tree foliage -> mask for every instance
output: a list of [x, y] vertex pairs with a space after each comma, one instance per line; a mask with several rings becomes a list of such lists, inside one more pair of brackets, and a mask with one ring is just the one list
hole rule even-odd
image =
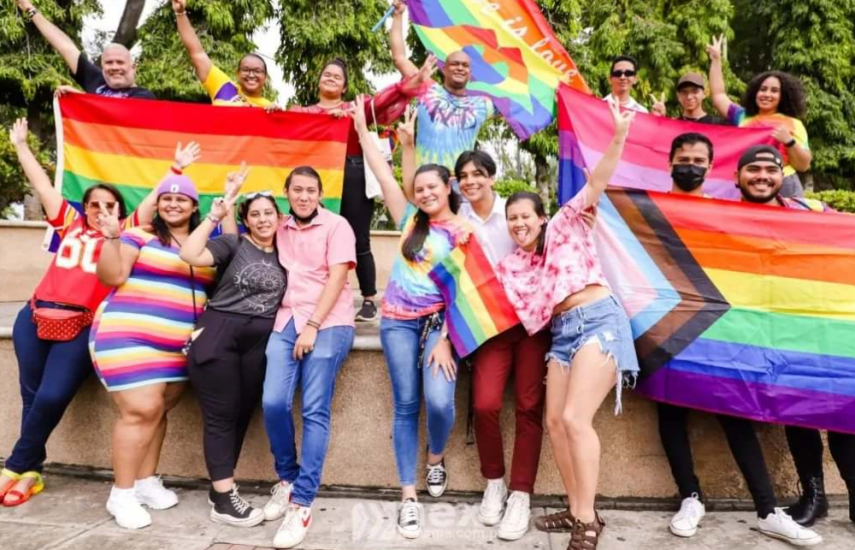
[[309, 104], [317, 101], [317, 83], [324, 65], [329, 60], [339, 56], [347, 62], [349, 70], [348, 97], [373, 91], [366, 77], [367, 72], [381, 74], [393, 70], [388, 43], [388, 34], [382, 30], [372, 34], [371, 29], [382, 16], [389, 3], [379, 0], [340, 0], [333, 2], [313, 0], [289, 0], [281, 2], [279, 17], [282, 39], [276, 58], [284, 70], [285, 78], [296, 87], [296, 103]]

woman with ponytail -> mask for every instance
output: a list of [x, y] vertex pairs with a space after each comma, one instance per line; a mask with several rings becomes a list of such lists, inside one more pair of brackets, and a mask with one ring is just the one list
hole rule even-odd
[[404, 538], [417, 538], [421, 533], [422, 515], [416, 492], [416, 470], [418, 458], [418, 421], [422, 394], [426, 403], [428, 444], [426, 483], [432, 497], [440, 497], [446, 488], [448, 477], [444, 462], [444, 452], [455, 420], [454, 397], [456, 382], [456, 362], [444, 323], [445, 304], [441, 293], [427, 274], [459, 244], [469, 238], [473, 228], [457, 214], [461, 201], [450, 185], [450, 172], [444, 167], [430, 163], [415, 170], [414, 117], [412, 112], [407, 112], [404, 123], [398, 128], [403, 149], [403, 190], [399, 186], [389, 166], [372, 140], [367, 127], [361, 98], [355, 103], [354, 118], [366, 161], [381, 185], [386, 205], [402, 233], [400, 252], [394, 263], [381, 308], [381, 341], [392, 384], [394, 404], [393, 442], [403, 503], [399, 513], [397, 529]]

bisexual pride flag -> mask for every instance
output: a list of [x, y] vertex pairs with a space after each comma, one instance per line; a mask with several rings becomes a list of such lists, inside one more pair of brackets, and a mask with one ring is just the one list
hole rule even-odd
[[682, 406], [762, 421], [855, 433], [855, 217], [846, 214], [803, 211], [731, 201], [680, 196], [649, 191], [610, 189], [600, 203], [596, 239], [603, 270], [630, 318], [642, 372], [637, 390], [653, 399]]

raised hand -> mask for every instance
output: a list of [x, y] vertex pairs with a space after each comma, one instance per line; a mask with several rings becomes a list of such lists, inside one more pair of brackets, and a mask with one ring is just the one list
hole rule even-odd
[[720, 35], [717, 37], [713, 37], [711, 44], [707, 45], [706, 51], [711, 60], [720, 60], [722, 56], [722, 46], [724, 38], [724, 35]]
[[351, 108], [347, 110], [347, 114], [353, 118], [356, 130], [359, 132], [368, 131], [368, 127], [365, 115], [365, 110], [364, 106], [365, 102], [365, 95], [360, 94], [355, 99]]
[[437, 58], [433, 54], [429, 54], [413, 80], [411, 86], [420, 86], [430, 81], [437, 68]]
[[652, 104], [651, 113], [657, 116], [666, 116], [667, 110], [665, 103], [665, 94], [663, 91], [659, 99], [656, 98], [655, 95], [651, 94], [650, 97], [653, 103]]
[[182, 13], [186, 12], [186, 0], [172, 0], [172, 8], [175, 13]]
[[398, 136], [402, 146], [414, 146], [415, 140], [415, 110], [412, 106], [408, 106], [404, 114], [403, 122], [399, 123], [398, 128]]
[[17, 119], [9, 131], [10, 140], [14, 147], [18, 147], [27, 146], [28, 126], [27, 119], [22, 117]]
[[394, 9], [393, 17], [402, 17], [405, 12], [406, 12], [407, 8], [406, 3], [402, 0], [394, 0], [392, 4]]
[[610, 101], [608, 103], [614, 124], [615, 132], [615, 137], [624, 140], [628, 134], [631, 124], [635, 117], [636, 112], [628, 109], [621, 112], [620, 108], [614, 102]]
[[197, 161], [201, 158], [201, 149], [198, 143], [190, 141], [187, 146], [182, 148], [181, 142], [177, 143], [175, 154], [175, 162], [178, 166], [182, 170]]
[[117, 238], [121, 232], [121, 227], [119, 217], [119, 204], [115, 203], [111, 211], [109, 211], [103, 202], [101, 202], [98, 217], [98, 222], [101, 233], [105, 238], [112, 239]]
[[238, 171], [228, 173], [225, 184], [225, 198], [231, 201], [231, 205], [236, 201], [242, 187], [249, 175], [251, 168], [247, 166], [245, 162], [242, 162]]

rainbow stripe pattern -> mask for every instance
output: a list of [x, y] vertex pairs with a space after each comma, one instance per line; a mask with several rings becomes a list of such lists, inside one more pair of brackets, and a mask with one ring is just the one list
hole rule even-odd
[[429, 275], [442, 293], [446, 306], [446, 321], [450, 339], [459, 357], [463, 358], [473, 352], [482, 344], [494, 336], [515, 326], [520, 322], [512, 306], [483, 249], [473, 235], [467, 243], [458, 245], [443, 261], [433, 268]]
[[328, 209], [338, 213], [341, 201], [346, 148], [350, 121], [324, 115], [284, 112], [268, 113], [258, 108], [217, 107], [210, 105], [147, 100], [106, 98], [87, 94], [65, 94], [55, 104], [59, 158], [55, 184], [69, 201], [79, 204], [86, 189], [97, 182], [111, 183], [120, 189], [131, 211], [160, 182], [172, 164], [177, 143], [199, 142], [202, 158], [185, 171], [199, 189], [201, 210], [206, 213], [213, 199], [222, 195], [226, 174], [239, 168], [243, 160], [253, 169], [242, 190], [246, 193], [270, 189], [285, 208], [287, 204], [282, 195], [284, 180], [293, 168], [302, 165], [312, 166], [320, 173], [324, 189], [323, 202]]
[[596, 241], [604, 271], [629, 316], [642, 369], [638, 390], [657, 401], [763, 421], [855, 433], [855, 284], [855, 216], [795, 210], [634, 190], [612, 190], [601, 202]]
[[112, 291], [98, 310], [90, 334], [90, 350], [96, 372], [108, 391], [119, 391], [155, 383], [187, 380], [186, 357], [181, 351], [190, 336], [196, 317], [201, 315], [207, 300], [206, 290], [215, 280], [215, 268], [194, 268], [191, 278], [190, 267], [178, 257], [178, 248], [162, 245], [156, 237], [140, 229], [136, 228], [123, 232], [120, 243], [139, 249], [139, 256], [126, 282]]
[[[669, 191], [673, 185], [668, 164], [671, 144], [674, 138], [683, 133], [694, 132], [706, 135], [714, 144], [714, 162], [712, 171], [707, 175], [704, 190], [707, 195], [723, 198], [736, 198], [740, 195], [734, 184], [734, 174], [741, 154], [753, 145], [774, 143], [770, 128], [744, 128], [696, 123], [637, 113], [631, 127], [620, 163], [610, 183], [622, 187], [660, 191]], [[613, 137], [613, 124], [608, 105], [602, 100], [562, 86], [558, 92], [559, 160], [559, 203], [563, 204], [578, 192], [585, 183], [584, 168], [592, 170], [604, 153]]]
[[555, 94], [559, 84], [563, 82], [585, 93], [590, 92], [576, 65], [560, 43], [534, 1], [527, 0], [409, 0], [407, 4], [412, 22], [423, 45], [442, 62], [453, 52], [463, 50], [471, 59], [471, 81], [467, 89], [472, 93], [488, 96], [520, 139], [526, 139], [552, 122], [555, 114]]

